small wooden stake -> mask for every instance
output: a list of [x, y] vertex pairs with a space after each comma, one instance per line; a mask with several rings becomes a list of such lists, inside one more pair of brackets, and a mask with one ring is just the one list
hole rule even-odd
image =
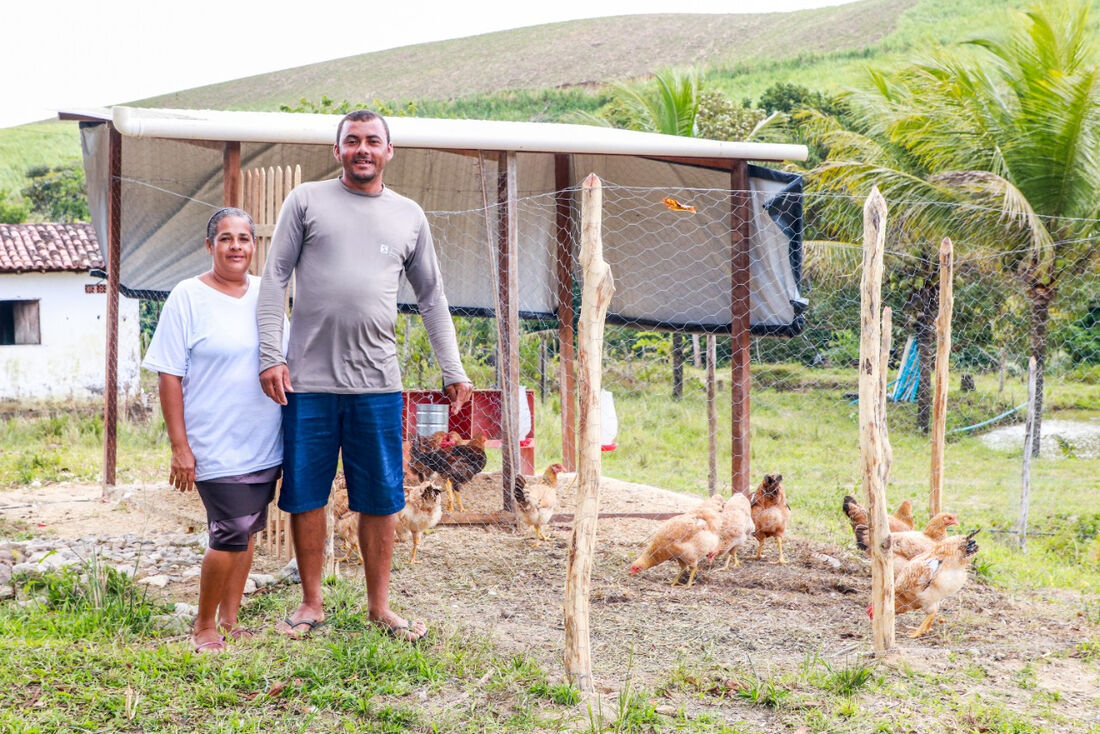
[[1025, 427], [1020, 510], [1018, 523], [1019, 543], [1020, 549], [1026, 551], [1026, 538], [1028, 521], [1030, 486], [1030, 474], [1032, 455], [1031, 448], [1034, 444], [1035, 418], [1035, 406], [1037, 387], [1037, 362], [1032, 356], [1029, 360], [1028, 381], [1027, 415]]
[[881, 292], [887, 208], [884, 200], [876, 186], [864, 206], [864, 253], [861, 283], [861, 328], [859, 390], [860, 449], [862, 469], [862, 481], [867, 498], [870, 521], [872, 571], [873, 643], [876, 654], [883, 654], [894, 647], [894, 582], [885, 494], [885, 486], [889, 471], [889, 451], [885, 415], [885, 383], [882, 375], [884, 343], [881, 322]]
[[601, 422], [600, 403], [604, 320], [614, 288], [610, 267], [602, 258], [602, 191], [600, 179], [593, 173], [584, 180], [582, 191], [582, 238], [581, 261], [583, 276], [581, 315], [579, 322], [579, 375], [580, 379], [579, 452], [576, 511], [567, 570], [564, 611], [566, 673], [570, 681], [586, 694], [593, 693], [589, 619], [589, 595], [592, 565], [596, 539], [601, 461]]
[[939, 289], [939, 308], [936, 324], [935, 392], [933, 402], [929, 512], [932, 517], [942, 510], [943, 462], [944, 458], [949, 366], [949, 359], [951, 347], [951, 328], [953, 305], [953, 246], [950, 238], [944, 238], [939, 249], [940, 284]]

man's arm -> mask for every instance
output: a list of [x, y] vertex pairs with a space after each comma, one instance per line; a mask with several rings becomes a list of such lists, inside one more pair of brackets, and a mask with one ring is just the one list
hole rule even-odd
[[422, 222], [415, 250], [406, 263], [406, 274], [416, 296], [422, 321], [426, 329], [436, 360], [441, 367], [445, 392], [451, 404], [450, 414], [455, 414], [472, 397], [472, 386], [462, 366], [453, 321], [451, 317], [428, 223], [425, 218]]
[[285, 393], [293, 390], [283, 351], [286, 289], [300, 256], [303, 237], [301, 211], [297, 196], [293, 191], [284, 203], [278, 219], [262, 277], [257, 307], [257, 318], [260, 346], [260, 383], [265, 394], [279, 405], [287, 404]]

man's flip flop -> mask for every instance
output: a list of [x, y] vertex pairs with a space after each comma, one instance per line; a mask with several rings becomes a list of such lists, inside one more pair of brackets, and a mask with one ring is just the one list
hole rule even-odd
[[[324, 625], [324, 621], [305, 619], [295, 622], [289, 617], [284, 619], [284, 623], [288, 626], [289, 631], [281, 633], [298, 640], [299, 639], [310, 636], [317, 628]], [[307, 625], [308, 629], [299, 634], [294, 633], [295, 628], [302, 625]]]
[[417, 635], [414, 629], [415, 621], [402, 625], [393, 625], [384, 627], [388, 635], [396, 639], [415, 644], [423, 641], [429, 636], [430, 629], [426, 628], [422, 634]]

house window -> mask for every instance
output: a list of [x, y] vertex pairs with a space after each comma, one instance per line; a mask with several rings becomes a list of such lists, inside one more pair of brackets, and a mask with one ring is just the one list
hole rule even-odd
[[18, 345], [41, 344], [39, 313], [39, 300], [6, 300], [0, 302], [0, 345]]

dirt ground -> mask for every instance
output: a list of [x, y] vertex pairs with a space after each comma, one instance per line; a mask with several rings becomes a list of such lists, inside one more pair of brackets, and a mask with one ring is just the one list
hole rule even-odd
[[[846, 537], [831, 545], [798, 538], [796, 512], [785, 547], [788, 565], [777, 565], [775, 545], [766, 545], [763, 561], [754, 560], [755, 546], [743, 548], [741, 568], [702, 570], [693, 588], [668, 586], [675, 567], [665, 564], [631, 578], [626, 569], [659, 523], [653, 519], [601, 518], [590, 593], [592, 657], [598, 689], [612, 693], [629, 682], [651, 690], [667, 682], [669, 672], [680, 665], [692, 671], [718, 665], [769, 677], [793, 672], [817, 655], [835, 667], [862, 661], [871, 650], [870, 627], [865, 610], [870, 596], [870, 567]], [[1100, 724], [1100, 670], [1096, 661], [1081, 657], [1078, 643], [1099, 638], [1085, 611], [1098, 602], [1058, 590], [1005, 593], [972, 580], [946, 607], [932, 633], [915, 642], [903, 634], [921, 620], [918, 612], [899, 617], [899, 651], [886, 662], [895, 669], [950, 676], [952, 692], [966, 702], [997, 692], [1007, 707], [1028, 711], [1035, 689], [1057, 693], [1049, 707], [1083, 728]], [[564, 639], [562, 601], [571, 529], [561, 523], [551, 528], [552, 541], [534, 546], [530, 536], [507, 526], [441, 526], [424, 538], [416, 567], [408, 564], [410, 545], [397, 545], [391, 591], [396, 609], [439, 626], [462, 625], [491, 637], [498, 649], [532, 655], [551, 671], [560, 670]], [[201, 528], [203, 514], [196, 494], [181, 495], [166, 485], [121, 487], [112, 501], [101, 503], [98, 485], [72, 484], [0, 492], [0, 517], [21, 522], [36, 534], [72, 537], [95, 534], [156, 533]], [[694, 506], [700, 498], [606, 478], [601, 483], [601, 512], [677, 512]], [[485, 512], [501, 509], [500, 475], [481, 475], [461, 493], [467, 510]], [[256, 570], [273, 571], [283, 563], [260, 552]], [[559, 513], [573, 512], [574, 489], [561, 492]], [[699, 696], [685, 695], [687, 709], [709, 705]], [[358, 577], [359, 566], [343, 564], [341, 574]], [[885, 697], [880, 704], [886, 715], [899, 704]], [[1029, 676], [1031, 690], [1024, 692], [1023, 676]], [[182, 600], [194, 593], [180, 586]]]

